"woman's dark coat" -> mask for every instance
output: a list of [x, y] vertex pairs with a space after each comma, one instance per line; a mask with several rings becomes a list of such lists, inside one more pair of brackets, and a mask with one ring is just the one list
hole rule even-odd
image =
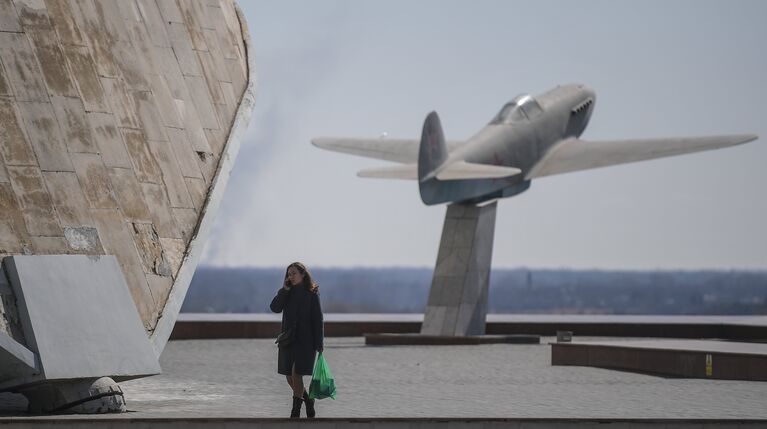
[[291, 375], [294, 362], [297, 373], [303, 375], [312, 375], [317, 350], [323, 347], [323, 317], [320, 304], [319, 294], [311, 292], [303, 285], [291, 286], [289, 291], [281, 287], [270, 306], [271, 310], [276, 313], [282, 312], [282, 332], [295, 325], [295, 340], [290, 346], [279, 348], [278, 359], [278, 374]]

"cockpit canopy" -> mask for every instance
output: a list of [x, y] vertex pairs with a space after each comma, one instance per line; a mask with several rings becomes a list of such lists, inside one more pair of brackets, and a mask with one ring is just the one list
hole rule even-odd
[[524, 121], [533, 118], [543, 112], [542, 109], [536, 100], [531, 96], [527, 94], [523, 94], [516, 97], [510, 102], [503, 106], [503, 107], [490, 123], [491, 125], [506, 124]]

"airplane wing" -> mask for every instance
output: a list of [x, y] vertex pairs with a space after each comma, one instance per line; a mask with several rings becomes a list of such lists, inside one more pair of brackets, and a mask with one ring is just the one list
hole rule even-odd
[[[440, 180], [486, 179], [491, 178], [499, 178], [512, 176], [521, 172], [518, 168], [473, 163], [469, 163], [464, 161], [459, 161], [447, 165], [437, 173], [436, 178]], [[418, 180], [418, 168], [417, 164], [402, 165], [365, 169], [358, 172], [358, 177], [414, 180]]]
[[651, 139], [596, 141], [590, 141], [575, 139], [567, 139], [551, 147], [526, 175], [526, 180], [539, 177], [606, 166], [640, 161], [726, 147], [749, 142], [756, 139], [757, 135], [724, 135], [722, 136], [669, 138], [661, 139]]
[[[312, 144], [323, 149], [355, 155], [396, 162], [405, 164], [416, 163], [418, 159], [418, 155], [420, 140], [410, 139], [394, 139], [386, 138], [370, 139], [348, 138], [313, 138]], [[451, 151], [464, 142], [462, 141], [446, 141], [448, 151]]]

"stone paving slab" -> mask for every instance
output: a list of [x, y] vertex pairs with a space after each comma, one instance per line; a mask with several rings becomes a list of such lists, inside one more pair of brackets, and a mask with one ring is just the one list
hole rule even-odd
[[[327, 338], [325, 346], [325, 355], [338, 387], [337, 400], [324, 399], [317, 402], [318, 416], [338, 418], [489, 418], [540, 419], [767, 419], [767, 383], [717, 380], [673, 379], [587, 367], [555, 367], [550, 365], [550, 337], [543, 338], [541, 345], [414, 346], [385, 348], [364, 346], [363, 337]], [[163, 375], [121, 383], [130, 411], [122, 418], [218, 418], [285, 417], [290, 411], [291, 394], [284, 377], [276, 373], [276, 347], [271, 339], [256, 340], [234, 340], [170, 341], [161, 358]], [[0, 408], [11, 401], [5, 393], [0, 399]]]

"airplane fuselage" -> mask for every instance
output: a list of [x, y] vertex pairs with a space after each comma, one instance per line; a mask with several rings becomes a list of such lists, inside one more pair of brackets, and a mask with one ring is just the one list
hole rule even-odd
[[521, 96], [504, 106], [504, 110], [513, 103], [512, 109], [518, 109], [502, 117], [498, 116], [451, 154], [448, 163], [457, 160], [463, 160], [468, 162], [515, 167], [522, 169], [521, 179], [551, 146], [564, 139], [579, 137], [585, 129], [591, 116], [596, 98], [594, 91], [582, 85], [559, 86], [536, 97]]

